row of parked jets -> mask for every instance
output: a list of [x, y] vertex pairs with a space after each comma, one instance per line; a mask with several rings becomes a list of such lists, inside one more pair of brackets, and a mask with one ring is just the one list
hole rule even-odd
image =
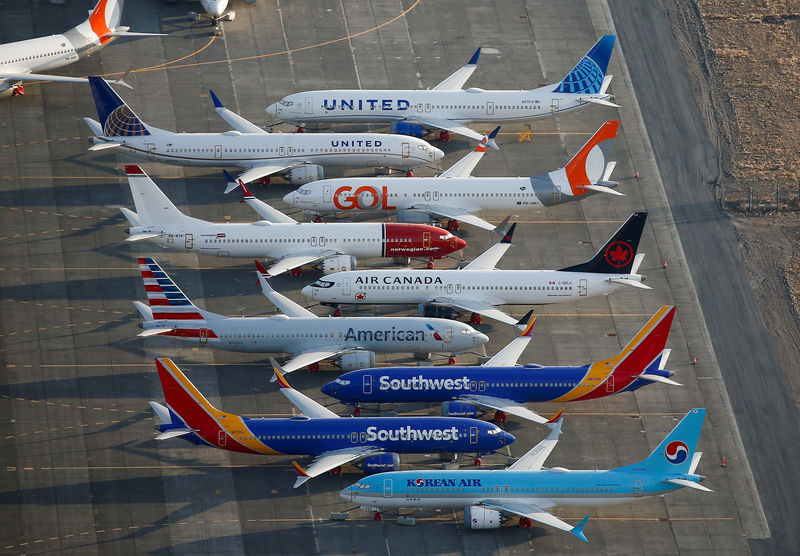
[[[223, 133], [177, 133], [145, 124], [109, 85], [129, 86], [121, 79], [64, 77], [40, 73], [74, 62], [120, 36], [142, 36], [120, 25], [123, 0], [100, 0], [86, 21], [63, 34], [0, 46], [0, 94], [21, 95], [23, 81], [89, 82], [99, 119], [84, 118], [92, 133], [90, 152], [110, 150], [139, 159], [183, 166], [238, 167], [238, 177], [226, 173], [227, 193], [237, 189], [261, 219], [251, 223], [213, 223], [183, 214], [138, 165], [125, 166], [136, 210], [121, 209], [129, 224], [127, 242], [150, 241], [170, 250], [218, 256], [255, 258], [261, 292], [281, 313], [266, 317], [227, 317], [198, 308], [152, 257], [138, 258], [148, 303], [137, 301], [143, 337], [163, 336], [224, 350], [292, 355], [283, 365], [271, 358], [274, 382], [303, 415], [289, 419], [252, 419], [215, 409], [170, 358], [155, 359], [167, 404], [149, 402], [160, 419], [157, 440], [180, 437], [193, 443], [245, 453], [309, 455], [314, 459], [307, 467], [293, 461], [297, 487], [326, 472], [341, 473], [341, 465], [358, 462], [371, 475], [342, 491], [341, 497], [377, 512], [393, 507], [463, 507], [468, 528], [495, 528], [514, 515], [526, 529], [534, 521], [567, 531], [584, 541], [587, 517], [572, 526], [551, 513], [552, 507], [610, 505], [687, 487], [707, 491], [696, 471], [701, 454], [695, 450], [706, 410], [693, 408], [654, 451], [641, 462], [608, 471], [575, 471], [543, 465], [562, 432], [562, 411], [548, 418], [527, 407], [525, 403], [582, 401], [632, 391], [655, 382], [678, 387], [666, 365], [671, 350], [665, 347], [676, 307], [662, 306], [616, 356], [575, 368], [517, 363], [535, 328], [533, 310], [519, 321], [499, 308], [506, 305], [543, 305], [608, 294], [623, 286], [649, 289], [639, 271], [644, 255], [637, 252], [648, 213], [635, 212], [591, 259], [559, 270], [500, 270], [495, 267], [511, 245], [516, 225], [507, 218], [496, 226], [477, 215], [482, 211], [536, 209], [582, 199], [594, 193], [620, 195], [611, 176], [616, 163], [610, 157], [620, 122], [607, 120], [563, 167], [539, 176], [475, 178], [471, 174], [489, 147], [496, 149], [499, 127], [482, 136], [466, 124], [520, 122], [593, 105], [614, 107], [606, 73], [616, 36], [604, 35], [560, 82], [530, 90], [506, 91], [463, 88], [477, 66], [480, 49], [462, 67], [430, 90], [314, 90], [290, 95], [266, 108], [267, 115], [302, 128], [341, 122], [389, 122], [393, 133], [272, 133], [227, 109], [212, 90], [210, 95], [217, 113], [233, 128]], [[400, 453], [476, 453], [475, 461], [514, 442], [514, 436], [478, 416], [493, 409], [495, 422], [503, 423], [511, 415], [550, 427], [548, 437], [502, 471], [398, 471]], [[270, 277], [317, 263], [327, 274], [301, 291], [311, 300], [325, 304], [415, 304], [443, 306], [471, 313], [471, 323], [427, 317], [358, 317], [322, 318], [271, 288]], [[361, 404], [422, 402], [442, 404], [442, 417], [365, 417], [345, 419], [291, 387], [285, 375], [332, 358], [345, 373], [321, 389], [360, 415]], [[519, 327], [522, 334], [481, 366], [375, 367], [375, 353], [436, 352], [455, 357], [489, 341], [487, 336], [473, 329], [485, 317]], [[500, 240], [459, 270], [411, 269], [357, 270], [357, 257], [441, 259], [463, 249], [467, 243], [454, 235], [460, 222], [496, 232]], [[366, 212], [396, 214], [398, 223], [301, 223], [255, 197], [246, 184], [268, 181], [278, 175], [300, 187], [283, 200], [315, 217]], [[476, 149], [435, 177], [412, 177], [414, 168], [437, 165], [444, 153], [421, 138], [431, 128], [446, 142], [451, 132], [479, 142]], [[407, 178], [377, 177], [324, 179], [325, 166], [384, 168], [407, 171]], [[200, 0], [213, 24], [234, 18], [225, 1]], [[450, 219], [446, 229], [431, 225], [436, 218]], [[266, 268], [257, 259], [271, 259]]]

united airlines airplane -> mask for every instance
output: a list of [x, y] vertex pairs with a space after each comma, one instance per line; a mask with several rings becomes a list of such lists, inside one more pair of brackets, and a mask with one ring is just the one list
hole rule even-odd
[[504, 470], [422, 470], [390, 472], [364, 478], [339, 493], [348, 502], [376, 512], [393, 508], [464, 508], [464, 526], [473, 529], [496, 529], [512, 516], [518, 516], [520, 527], [530, 529], [533, 521], [571, 533], [584, 542], [589, 542], [583, 533], [589, 514], [574, 526], [551, 514], [552, 507], [599, 506], [632, 502], [644, 497], [661, 495], [686, 487], [707, 492], [712, 491], [700, 483], [705, 477], [695, 473], [702, 454], [696, 448], [706, 411], [698, 408], [689, 411], [651, 454], [640, 462], [609, 470], [571, 470], [560, 467], [543, 468], [544, 462], [557, 443], [562, 423], [560, 418], [548, 437]]
[[481, 140], [481, 134], [464, 125], [469, 123], [516, 122], [554, 115], [591, 105], [620, 107], [610, 101], [611, 96], [607, 91], [612, 78], [606, 71], [615, 41], [616, 35], [604, 35], [559, 83], [528, 90], [486, 90], [478, 88], [461, 89], [476, 68], [480, 49], [476, 51], [468, 63], [432, 89], [424, 90], [320, 90], [292, 94], [266, 108], [268, 115], [296, 125], [313, 123], [350, 122], [391, 122], [399, 132], [398, 122], [408, 123], [410, 133], [421, 134], [423, 127], [445, 130], [440, 139], [448, 141], [450, 132], [477, 140]]
[[556, 270], [501, 270], [494, 267], [510, 246], [515, 224], [500, 242], [489, 249], [462, 269], [452, 270], [425, 270], [405, 269], [359, 270], [333, 273], [304, 288], [301, 293], [315, 300], [329, 304], [430, 304], [454, 307], [473, 313], [472, 323], [479, 324], [481, 315], [516, 326], [518, 321], [497, 307], [501, 305], [536, 305], [568, 302], [598, 295], [607, 295], [623, 286], [652, 289], [643, 283], [646, 278], [637, 272], [645, 254], [636, 254], [648, 212], [635, 212], [629, 218], [594, 256], [586, 262]]
[[355, 405], [363, 403], [443, 403], [442, 415], [461, 416], [477, 416], [477, 406], [495, 409], [495, 422], [505, 422], [509, 413], [542, 424], [549, 420], [524, 406], [528, 402], [569, 402], [595, 399], [633, 390], [654, 382], [680, 385], [669, 378], [675, 372], [664, 369], [670, 350], [664, 349], [675, 313], [675, 306], [662, 306], [645, 325], [616, 356], [581, 366], [552, 366], [532, 365], [516, 366], [519, 357], [529, 342], [536, 317], [531, 316], [522, 335], [481, 366], [385, 367], [348, 372], [322, 387], [322, 392], [346, 404]]
[[143, 319], [141, 337], [161, 335], [223, 350], [256, 353], [290, 353], [293, 357], [283, 366], [288, 373], [308, 365], [311, 370], [319, 370], [318, 361], [336, 357], [338, 366], [346, 370], [375, 366], [375, 353], [414, 352], [437, 352], [454, 354], [467, 351], [487, 342], [489, 338], [468, 325], [451, 320], [413, 317], [360, 317], [322, 318], [273, 290], [262, 273], [256, 273], [264, 294], [283, 314], [266, 317], [229, 317], [200, 309], [187, 297], [152, 258], [138, 258], [139, 265], [149, 304], [133, 301]]
[[193, 443], [242, 453], [268, 455], [296, 454], [313, 456], [314, 461], [306, 468], [293, 461], [297, 477], [295, 488], [312, 478], [329, 471], [335, 475], [341, 474], [341, 465], [361, 459], [366, 472], [372, 473], [399, 468], [399, 453], [491, 453], [515, 441], [514, 436], [489, 423], [474, 419], [442, 417], [385, 417], [341, 418], [328, 409], [292, 388], [281, 374], [280, 366], [272, 360], [273, 367], [283, 394], [301, 411], [302, 415], [289, 418], [249, 418], [222, 411], [212, 406], [170, 358], [155, 359], [167, 406], [151, 401], [150, 405], [161, 422], [156, 428], [160, 433], [155, 439], [164, 440], [179, 437]]
[[235, 129], [222, 133], [177, 133], [157, 128], [141, 121], [117, 94], [100, 77], [90, 77], [89, 81], [100, 121], [84, 118], [95, 136], [89, 140], [93, 143], [91, 151], [114, 149], [132, 157], [183, 166], [220, 167], [231, 166], [246, 169], [238, 178], [246, 183], [258, 179], [264, 180], [273, 175], [282, 175], [296, 185], [323, 178], [323, 166], [350, 167], [384, 167], [408, 170], [433, 163], [442, 158], [443, 152], [423, 140], [406, 136], [370, 133], [354, 134], [318, 133], [312, 134], [270, 133], [224, 107], [217, 97], [211, 92], [217, 113]]
[[619, 127], [619, 121], [606, 121], [593, 135], [571, 160], [563, 167], [546, 174], [530, 177], [473, 177], [471, 173], [485, 153], [485, 147], [491, 144], [500, 127], [483, 138], [475, 149], [437, 177], [408, 177], [403, 179], [374, 177], [324, 179], [307, 184], [284, 197], [284, 201], [308, 213], [345, 212], [398, 212], [398, 220], [420, 221], [419, 214], [449, 218], [448, 229], [456, 232], [459, 221], [491, 231], [496, 227], [474, 213], [485, 210], [514, 211], [539, 209], [582, 199], [596, 192], [618, 195], [624, 195], [612, 189], [619, 185], [609, 179], [617, 163], [610, 160], [612, 146]]
[[356, 257], [421, 257], [438, 259], [463, 248], [467, 243], [441, 228], [420, 224], [396, 223], [300, 223], [256, 198], [244, 183], [240, 182], [244, 200], [264, 219], [253, 223], [214, 223], [191, 217], [181, 212], [164, 194], [139, 166], [127, 165], [126, 172], [137, 212], [122, 207], [122, 212], [131, 224], [126, 241], [151, 241], [166, 249], [225, 257], [271, 258], [278, 259], [269, 266], [268, 272], [271, 277], [290, 270], [294, 276], [299, 276], [302, 265], [320, 261], [321, 267], [327, 272], [356, 269]]
[[[0, 45], [0, 97], [24, 95], [23, 81], [44, 81], [86, 83], [86, 78], [69, 77], [41, 73], [71, 64], [91, 54], [121, 36], [150, 36], [159, 34], [128, 32], [129, 27], [119, 25], [122, 13], [124, 0], [99, 0], [86, 21], [62, 34], [36, 38]], [[119, 80], [114, 82], [130, 87]]]

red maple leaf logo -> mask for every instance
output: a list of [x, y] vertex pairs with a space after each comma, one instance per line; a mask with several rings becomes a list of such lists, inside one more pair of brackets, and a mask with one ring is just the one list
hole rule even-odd
[[632, 256], [632, 251], [629, 245], [623, 242], [615, 242], [606, 249], [605, 256], [606, 261], [613, 267], [618, 268], [625, 266]]
[[365, 299], [366, 298], [366, 294], [362, 292], [360, 292], [355, 295], [355, 299], [361, 301]]

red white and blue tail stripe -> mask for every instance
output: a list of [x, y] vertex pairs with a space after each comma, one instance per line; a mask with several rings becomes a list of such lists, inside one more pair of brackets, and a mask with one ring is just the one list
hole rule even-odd
[[152, 309], [154, 320], [204, 320], [204, 316], [199, 310], [152, 258], [139, 258], [138, 260], [149, 304]]

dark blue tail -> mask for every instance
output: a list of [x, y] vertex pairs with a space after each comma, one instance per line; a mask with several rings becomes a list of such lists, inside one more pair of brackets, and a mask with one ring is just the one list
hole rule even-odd
[[596, 94], [600, 92], [615, 41], [617, 35], [604, 35], [576, 65], [559, 84], [553, 92], [587, 94]]
[[89, 82], [96, 106], [100, 123], [103, 129], [103, 135], [107, 137], [128, 136], [145, 136], [150, 134], [145, 125], [113, 90], [104, 79], [96, 76], [89, 76]]
[[588, 272], [610, 274], [627, 274], [631, 272], [640, 240], [647, 217], [647, 212], [634, 212], [597, 253], [590, 260], [580, 264], [560, 269], [561, 271], [574, 272]]

